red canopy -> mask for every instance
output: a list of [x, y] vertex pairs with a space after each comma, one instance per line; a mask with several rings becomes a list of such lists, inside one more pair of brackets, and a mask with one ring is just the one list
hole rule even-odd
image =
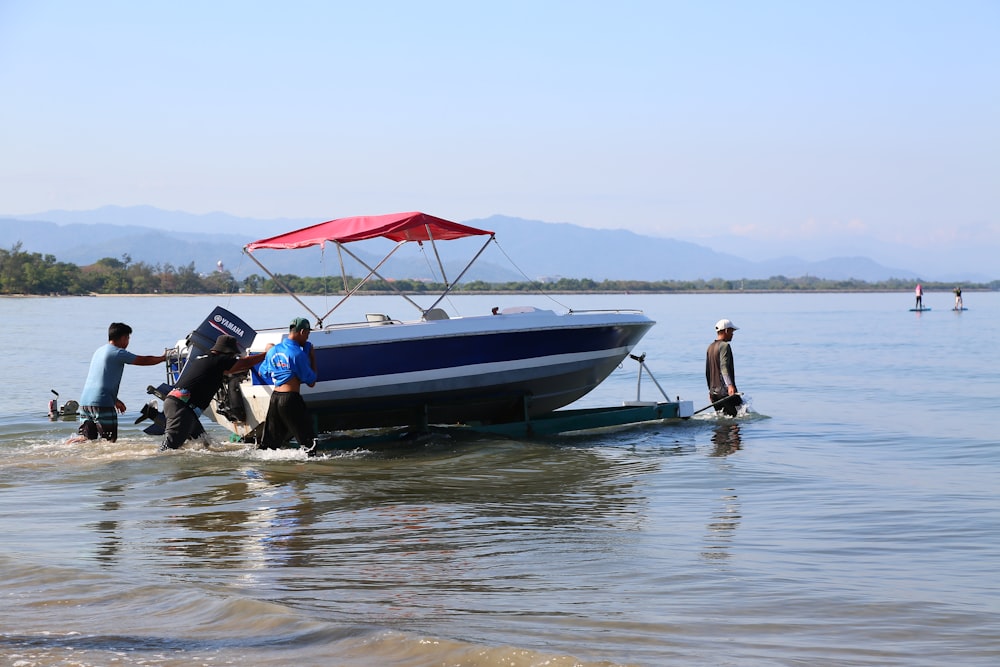
[[492, 235], [493, 232], [474, 228], [418, 212], [407, 212], [386, 215], [350, 217], [328, 221], [273, 237], [252, 242], [243, 248], [248, 252], [261, 248], [276, 249], [292, 249], [321, 244], [327, 241], [345, 243], [381, 237], [397, 241], [449, 240], [478, 235]]

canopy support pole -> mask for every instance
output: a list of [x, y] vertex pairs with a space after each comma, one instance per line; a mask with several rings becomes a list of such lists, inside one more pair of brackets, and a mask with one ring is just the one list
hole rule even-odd
[[342, 298], [323, 316], [323, 320], [332, 313], [349, 298], [354, 294], [374, 276], [384, 281], [403, 298], [420, 311], [423, 312], [419, 305], [400, 291], [392, 282], [387, 280], [378, 273], [378, 271], [398, 249], [409, 241], [400, 241], [389, 254], [384, 257], [374, 268], [370, 267], [366, 262], [353, 253], [341, 243], [337, 242], [338, 248], [349, 255], [369, 271], [368, 275], [362, 280]]
[[431, 310], [439, 304], [461, 280], [465, 274], [477, 260], [486, 249], [490, 242], [494, 240], [494, 235], [491, 234], [482, 247], [470, 261], [457, 277], [454, 283], [450, 285], [447, 285], [444, 291], [427, 310]]
[[285, 291], [308, 312], [317, 320], [317, 326], [322, 327], [322, 319], [313, 311], [282, 281], [266, 267], [249, 251], [244, 248], [244, 254], [248, 255], [269, 277]]
[[343, 258], [341, 251], [341, 245], [338, 243], [336, 243], [337, 249], [338, 260], [340, 265], [343, 287], [345, 293], [349, 291], [349, 287], [347, 277], [346, 270]]
[[435, 242], [430, 226], [425, 224], [425, 229], [429, 239], [441, 272], [442, 279], [447, 289], [450, 288], [445, 269]]

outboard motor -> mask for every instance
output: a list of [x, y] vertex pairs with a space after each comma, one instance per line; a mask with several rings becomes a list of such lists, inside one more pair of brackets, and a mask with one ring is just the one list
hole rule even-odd
[[76, 418], [78, 414], [79, 404], [73, 400], [68, 401], [60, 408], [58, 401], [59, 394], [54, 389], [50, 390], [56, 397], [48, 401], [48, 416], [50, 420], [55, 420], [61, 418]]
[[216, 410], [232, 422], [246, 422], [247, 418], [246, 409], [240, 384], [249, 376], [249, 370], [245, 372], [229, 376], [227, 380], [219, 390], [216, 396]]

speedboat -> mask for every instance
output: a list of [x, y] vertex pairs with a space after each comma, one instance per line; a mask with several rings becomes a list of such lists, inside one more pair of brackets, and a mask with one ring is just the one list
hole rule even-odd
[[[368, 276], [352, 284], [345, 275], [344, 295], [327, 313], [320, 315], [287, 290], [315, 318], [311, 334], [318, 380], [313, 387], [302, 386], [302, 394], [319, 433], [383, 427], [425, 427], [429, 425], [494, 424], [526, 420], [546, 415], [579, 399], [599, 385], [621, 363], [655, 322], [635, 309], [560, 312], [522, 305], [473, 316], [450, 315], [440, 304], [494, 239], [494, 233], [417, 212], [336, 219], [245, 245], [244, 252], [278, 283], [282, 282], [254, 256], [260, 250], [288, 250], [332, 243], [341, 257], [346, 254], [367, 268]], [[329, 323], [326, 318], [374, 277], [382, 279], [381, 267], [403, 244], [432, 244], [442, 275], [445, 271], [436, 244], [465, 237], [485, 238], [484, 243], [454, 281], [443, 280], [444, 289], [426, 308], [416, 303], [414, 294], [398, 294], [418, 311], [411, 319], [399, 319], [387, 313], [368, 313], [362, 321]], [[247, 440], [253, 439], [264, 421], [273, 387], [254, 370], [222, 390], [207, 412], [214, 420]], [[175, 382], [190, 351], [210, 348], [219, 333], [233, 334], [248, 353], [259, 352], [289, 333], [286, 327], [257, 329], [220, 307], [194, 332], [181, 342], [168, 368], [168, 383]], [[397, 244], [375, 268], [347, 248], [348, 244], [372, 238], [389, 239]]]

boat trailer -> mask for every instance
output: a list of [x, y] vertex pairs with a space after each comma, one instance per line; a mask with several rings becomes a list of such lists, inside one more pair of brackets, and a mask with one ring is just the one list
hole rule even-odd
[[[370, 432], [336, 433], [321, 434], [317, 440], [317, 450], [324, 451], [348, 449], [373, 444], [403, 444], [419, 440], [432, 433], [501, 435], [512, 438], [528, 438], [577, 434], [600, 429], [623, 428], [674, 419], [689, 419], [694, 413], [693, 401], [671, 400], [645, 363], [645, 354], [638, 356], [630, 354], [629, 357], [639, 363], [636, 399], [616, 406], [569, 409], [561, 409], [541, 415], [529, 417], [530, 395], [521, 396], [524, 418], [516, 421], [502, 422], [477, 422], [443, 425], [424, 425], [417, 432], [410, 428], [387, 431], [383, 429]], [[648, 375], [665, 400], [661, 401], [644, 401], [641, 397], [643, 373]]]

